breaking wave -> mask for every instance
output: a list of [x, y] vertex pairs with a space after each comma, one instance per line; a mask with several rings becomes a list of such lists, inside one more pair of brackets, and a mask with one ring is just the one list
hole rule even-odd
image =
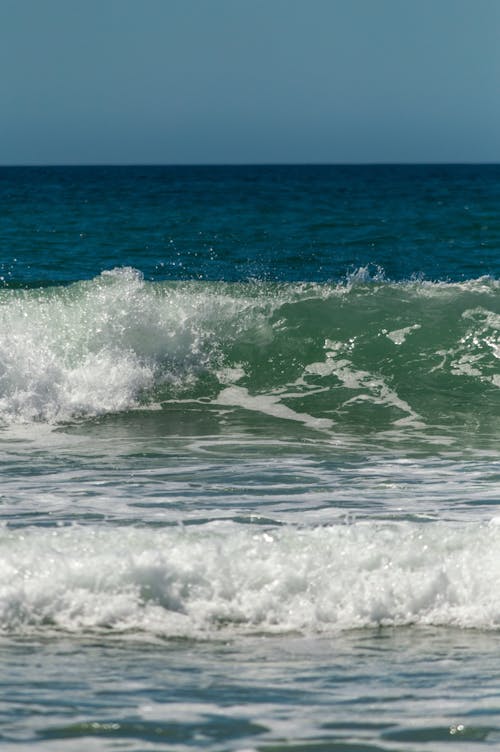
[[500, 415], [500, 283], [486, 277], [462, 283], [387, 282], [380, 275], [371, 279], [363, 270], [341, 284], [300, 284], [189, 282], [146, 282], [138, 271], [126, 267], [102, 273], [99, 277], [65, 287], [25, 290], [3, 290], [0, 294], [0, 419], [4, 424], [35, 421], [54, 422], [130, 410], [141, 406], [191, 400], [298, 421], [311, 428], [329, 430], [338, 425], [380, 429], [408, 425], [417, 429], [427, 425], [487, 429]]

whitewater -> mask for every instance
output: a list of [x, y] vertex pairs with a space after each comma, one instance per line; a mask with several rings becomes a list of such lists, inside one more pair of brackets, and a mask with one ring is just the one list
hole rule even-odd
[[473, 526], [401, 522], [363, 522], [306, 528], [265, 526], [264, 530], [226, 521], [156, 531], [131, 528], [104, 530], [94, 526], [65, 528], [47, 534], [37, 530], [1, 531], [0, 619], [3, 633], [21, 635], [64, 632], [105, 634], [109, 630], [124, 636], [217, 639], [252, 634], [321, 634], [359, 628], [410, 625], [497, 629], [500, 623], [500, 565], [497, 553], [500, 540], [499, 520], [495, 517], [490, 524]]

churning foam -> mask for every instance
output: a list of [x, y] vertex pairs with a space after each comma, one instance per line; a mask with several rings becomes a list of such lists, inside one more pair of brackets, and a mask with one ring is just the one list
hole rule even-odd
[[434, 625], [496, 629], [500, 626], [500, 526], [496, 524], [409, 523], [368, 521], [330, 527], [261, 529], [229, 522], [166, 529], [77, 527], [48, 529], [1, 530], [0, 537], [0, 623], [3, 633], [100, 630], [148, 635], [201, 637], [264, 632], [334, 633], [339, 630], [387, 625]]
[[[6, 291], [0, 302], [0, 417], [4, 422], [58, 421], [77, 416], [96, 415], [134, 408], [145, 393], [162, 383], [188, 383], [202, 368], [217, 365], [221, 326], [227, 332], [243, 325], [248, 302], [244, 297], [236, 298], [218, 290], [171, 286], [168, 290], [145, 283], [142, 274], [134, 269], [124, 268], [103, 273], [93, 281], [74, 284], [70, 287], [36, 291]], [[259, 326], [258, 316], [253, 316], [253, 324]]]
[[140, 294], [142, 279], [130, 270], [123, 270], [115, 275], [119, 284], [110, 284], [103, 275], [101, 284], [88, 284], [77, 294], [75, 287], [15, 294], [3, 299], [0, 308], [0, 324], [2, 332], [0, 343], [0, 416], [7, 422], [51, 421], [75, 415], [99, 413], [121, 410], [133, 404], [141, 390], [151, 385], [154, 375], [154, 365], [136, 352], [131, 339], [141, 336], [137, 313], [144, 306]]

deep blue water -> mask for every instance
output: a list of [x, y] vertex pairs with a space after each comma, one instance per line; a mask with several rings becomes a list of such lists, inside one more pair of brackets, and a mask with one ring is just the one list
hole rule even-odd
[[252, 278], [287, 281], [335, 281], [362, 266], [381, 267], [389, 278], [399, 280], [422, 274], [427, 280], [459, 280], [497, 273], [500, 236], [500, 165], [455, 165], [417, 166], [142, 167], [0, 168], [0, 208], [3, 276], [9, 283], [50, 284], [91, 278], [106, 268], [129, 265], [140, 269], [149, 280], [195, 279], [237, 281]]
[[258, 750], [262, 752], [439, 752], [460, 741], [464, 750], [497, 749], [500, 737], [500, 459], [500, 165], [421, 166], [144, 167], [0, 168], [0, 743], [10, 750]]

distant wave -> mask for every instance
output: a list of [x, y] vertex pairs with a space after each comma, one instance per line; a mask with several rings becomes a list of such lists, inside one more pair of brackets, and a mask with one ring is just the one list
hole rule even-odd
[[299, 421], [312, 428], [329, 429], [336, 425], [385, 429], [393, 425], [484, 426], [500, 415], [500, 282], [486, 277], [461, 283], [410, 281], [396, 284], [362, 269], [341, 284], [286, 283], [146, 282], [139, 271], [122, 267], [70, 286], [27, 290], [3, 290], [0, 294], [0, 419], [4, 424], [35, 421], [56, 422], [121, 411], [174, 400], [194, 400]]
[[348, 525], [297, 529], [290, 527], [264, 530], [232, 523], [212, 523], [194, 527], [161, 529], [76, 527], [52, 529], [28, 529], [0, 532], [0, 628], [3, 633], [98, 632], [142, 634], [146, 636], [213, 638], [219, 635], [296, 632], [303, 633], [331, 633], [341, 630], [379, 626], [431, 625], [464, 628], [498, 629], [500, 625], [500, 526], [496, 524], [408, 523], [365, 522]]

